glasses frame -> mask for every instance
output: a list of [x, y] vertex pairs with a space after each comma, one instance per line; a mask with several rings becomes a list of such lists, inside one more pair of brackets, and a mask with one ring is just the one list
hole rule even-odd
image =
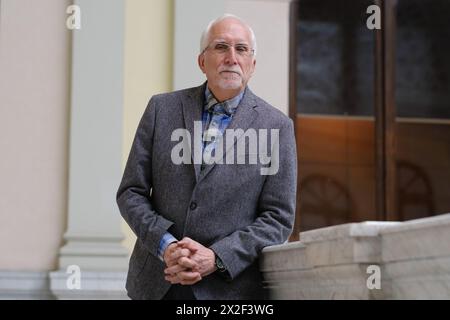
[[[228, 53], [231, 47], [233, 47], [237, 55], [243, 57], [249, 57], [254, 56], [254, 52], [255, 52], [254, 48], [251, 47], [244, 43], [230, 44], [225, 41], [215, 40], [213, 40], [208, 44], [202, 52], [203, 55], [208, 49], [213, 49], [213, 53], [220, 54], [224, 55], [222, 54]], [[210, 46], [214, 44], [222, 44], [227, 46], [227, 48], [224, 52], [220, 52], [216, 49]], [[249, 50], [248, 53], [243, 53], [237, 50], [235, 46], [242, 45], [248, 46]]]

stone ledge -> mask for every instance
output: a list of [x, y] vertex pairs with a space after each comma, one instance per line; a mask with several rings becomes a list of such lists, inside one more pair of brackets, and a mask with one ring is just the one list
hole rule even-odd
[[391, 228], [402, 223], [399, 222], [387, 222], [369, 221], [358, 223], [352, 223], [334, 226], [312, 230], [300, 233], [300, 243], [307, 244], [312, 242], [327, 241], [339, 239], [346, 237], [375, 237], [379, 235], [380, 231]]
[[107, 300], [111, 299], [116, 300], [124, 300], [129, 299], [127, 295], [125, 287], [126, 277], [126, 272], [115, 272], [85, 271], [81, 272], [80, 284], [80, 289], [69, 289], [67, 285], [67, 280], [69, 276], [64, 270], [53, 272], [50, 273], [51, 283], [51, 289], [54, 295], [59, 299], [65, 300], [66, 299], [83, 299]]
[[[300, 233], [300, 241], [263, 249], [261, 262], [261, 270], [264, 274], [265, 286], [270, 289], [271, 297], [278, 299], [450, 299], [450, 225], [450, 213], [440, 216], [403, 222], [370, 222], [354, 223], [329, 227]], [[378, 266], [381, 289], [368, 288], [369, 278], [373, 279], [374, 272], [366, 268], [371, 265]]]
[[0, 299], [4, 300], [17, 299], [23, 300], [36, 299], [50, 300], [55, 298], [50, 289], [50, 282], [48, 272], [30, 271], [0, 271]]

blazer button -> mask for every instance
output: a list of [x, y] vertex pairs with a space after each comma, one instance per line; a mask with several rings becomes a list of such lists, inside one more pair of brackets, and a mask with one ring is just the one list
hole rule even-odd
[[197, 207], [197, 203], [193, 201], [193, 202], [190, 203], [190, 208], [191, 210], [195, 210]]

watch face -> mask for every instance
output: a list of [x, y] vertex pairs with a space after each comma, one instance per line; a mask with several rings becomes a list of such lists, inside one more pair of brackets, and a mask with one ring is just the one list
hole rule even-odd
[[216, 262], [215, 260], [216, 266], [219, 270], [222, 270], [226, 268], [224, 266], [223, 263], [219, 257], [216, 257]]

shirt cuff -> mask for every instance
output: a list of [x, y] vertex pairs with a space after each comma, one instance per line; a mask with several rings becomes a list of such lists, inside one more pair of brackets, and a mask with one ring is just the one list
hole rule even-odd
[[164, 253], [167, 248], [171, 243], [179, 241], [168, 232], [166, 232], [161, 239], [159, 245], [157, 253], [158, 254], [158, 258], [162, 261], [164, 261]]

